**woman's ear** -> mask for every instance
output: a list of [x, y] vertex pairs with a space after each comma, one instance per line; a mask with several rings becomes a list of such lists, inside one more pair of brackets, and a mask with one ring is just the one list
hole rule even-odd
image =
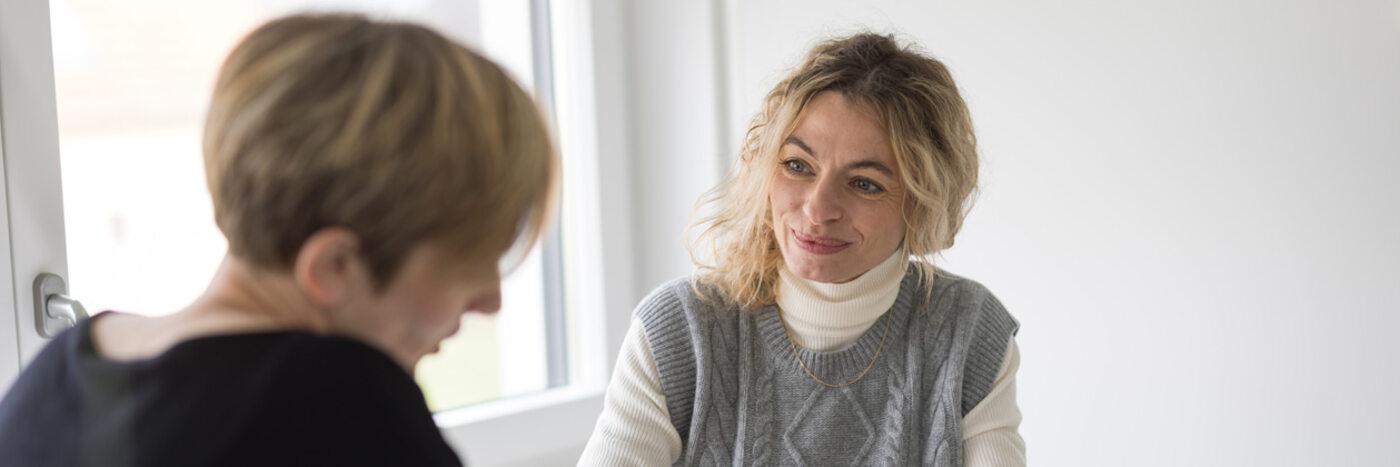
[[294, 282], [303, 295], [317, 308], [327, 310], [340, 308], [352, 300], [357, 292], [370, 286], [368, 268], [360, 254], [360, 239], [354, 232], [342, 227], [328, 227], [317, 231], [308, 237], [299, 250], [294, 261], [292, 271]]

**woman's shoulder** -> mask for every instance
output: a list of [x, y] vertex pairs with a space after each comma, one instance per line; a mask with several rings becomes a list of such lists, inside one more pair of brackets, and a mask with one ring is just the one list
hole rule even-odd
[[361, 386], [348, 391], [342, 388], [346, 397], [359, 397], [371, 394], [396, 394], [404, 403], [420, 396], [411, 375], [380, 349], [355, 339], [340, 336], [305, 333], [285, 333], [269, 339], [261, 358], [263, 367], [273, 371], [275, 386], [300, 388], [306, 392], [313, 397], [321, 389], [338, 387], [351, 383]]
[[735, 305], [715, 286], [696, 276], [680, 276], [667, 281], [658, 286], [639, 302], [636, 314], [666, 312], [674, 313], [678, 312], [706, 310], [710, 311], [731, 309]]
[[920, 298], [916, 292], [909, 298], [917, 303], [926, 303], [921, 307], [915, 307], [920, 311], [939, 318], [923, 320], [929, 328], [924, 331], [934, 332], [949, 325], [967, 327], [971, 331], [968, 335], [974, 339], [999, 350], [1010, 337], [1019, 331], [1019, 323], [990, 289], [978, 281], [939, 269], [935, 275], [924, 279], [916, 279], [922, 287], [915, 289], [927, 295]]
[[[385, 354], [373, 347], [353, 339], [309, 334], [289, 334], [281, 337], [274, 351], [266, 353], [269, 375], [250, 411], [244, 430], [233, 448], [240, 456], [263, 460], [281, 450], [292, 448], [307, 462], [377, 465], [457, 465], [456, 456], [442, 438], [433, 421], [432, 413], [411, 375]], [[295, 443], [287, 443], [284, 433], [304, 433]]]
[[635, 317], [649, 341], [681, 341], [689, 339], [694, 335], [703, 340], [715, 326], [732, 327], [745, 313], [718, 288], [694, 276], [685, 276], [670, 280], [660, 285], [638, 304], [634, 312]]
[[[266, 344], [259, 368], [266, 372], [264, 383], [258, 387], [257, 417], [251, 425], [262, 426], [287, 423], [305, 424], [309, 427], [340, 428], [327, 426], [327, 420], [349, 422], [356, 417], [379, 430], [412, 430], [432, 425], [430, 412], [420, 389], [407, 371], [378, 349], [354, 339], [303, 333], [287, 333]], [[345, 407], [356, 407], [354, 414], [345, 414]]]
[[989, 306], [1001, 307], [1000, 302], [987, 286], [975, 280], [938, 268], [931, 275], [922, 276], [912, 267], [906, 275], [905, 280], [911, 290], [922, 293], [925, 297], [913, 297], [923, 299], [931, 310], [968, 309], [975, 309]]
[[644, 297], [640, 303], [645, 304], [653, 303], [660, 304], [673, 305], [685, 300], [692, 299], [696, 295], [693, 289], [693, 280], [691, 276], [679, 276], [666, 281], [656, 287]]
[[[940, 269], [928, 277], [920, 277], [912, 268], [905, 279], [916, 285], [907, 296], [918, 312], [942, 316], [974, 327], [980, 332], [989, 326], [995, 328], [994, 335], [1007, 334], [1014, 335], [1020, 324], [990, 289], [981, 282]], [[930, 325], [943, 326], [946, 319], [929, 320]]]

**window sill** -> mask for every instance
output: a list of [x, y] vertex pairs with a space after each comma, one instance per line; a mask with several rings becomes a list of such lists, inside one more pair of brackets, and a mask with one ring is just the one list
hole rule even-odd
[[512, 465], [535, 465], [542, 455], [556, 454], [565, 449], [580, 449], [585, 444], [602, 409], [603, 388], [574, 385], [480, 404], [435, 414], [435, 421], [452, 447], [474, 467]]

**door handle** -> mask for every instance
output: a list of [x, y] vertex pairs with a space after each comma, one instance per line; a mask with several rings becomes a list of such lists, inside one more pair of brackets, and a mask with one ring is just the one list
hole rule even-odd
[[35, 325], [40, 335], [46, 338], [53, 338], [63, 331], [74, 326], [80, 321], [87, 318], [88, 314], [79, 301], [67, 295], [67, 288], [66, 283], [62, 277], [52, 273], [41, 273], [35, 278], [34, 285]]

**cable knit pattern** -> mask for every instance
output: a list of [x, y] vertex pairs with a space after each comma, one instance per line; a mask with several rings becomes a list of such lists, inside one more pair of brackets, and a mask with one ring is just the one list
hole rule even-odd
[[[774, 367], [758, 349], [750, 348], [745, 354], [745, 365], [741, 366], [740, 380], [750, 387], [750, 390], [741, 392], [742, 396], [749, 399], [741, 402], [738, 406], [749, 408], [739, 414], [739, 427], [743, 430], [759, 434], [751, 437], [752, 440], [745, 449], [738, 450], [739, 454], [735, 461], [735, 465], [772, 465], [774, 461], [774, 451], [777, 447], [774, 414], [775, 407], [768, 396], [774, 393]], [[740, 439], [746, 438], [748, 433], [740, 432]], [[754, 400], [755, 395], [760, 399]]]
[[[889, 414], [904, 414], [909, 401], [914, 400], [915, 396], [912, 392], [913, 385], [908, 384], [908, 364], [912, 356], [906, 351], [897, 359], [893, 355], [900, 352], [891, 352], [891, 358], [884, 359], [888, 374], [888, 393], [884, 413]], [[905, 429], [905, 417], [887, 417], [881, 440], [882, 444], [880, 451], [884, 457], [875, 460], [879, 465], [897, 466], [908, 465], [908, 461], [903, 455], [903, 450], [899, 448], [908, 444], [910, 434]], [[913, 420], [911, 424], [917, 426], [917, 420]]]
[[[812, 380], [796, 362], [774, 305], [749, 315], [730, 305], [705, 302], [697, 297], [686, 279], [675, 280], [657, 290], [638, 307], [637, 315], [656, 364], [668, 411], [683, 444], [677, 465], [924, 465], [963, 466], [961, 420], [990, 390], [1017, 324], [988, 291], [978, 283], [951, 275], [940, 276], [930, 285], [921, 284], [912, 269], [907, 269], [889, 310], [890, 331], [877, 362], [859, 382], [843, 388], [827, 388]], [[798, 347], [797, 352], [812, 373], [829, 382], [846, 382], [863, 372], [879, 348], [884, 326], [877, 322], [846, 347], [826, 353]], [[932, 287], [932, 301], [925, 304], [923, 287]]]

